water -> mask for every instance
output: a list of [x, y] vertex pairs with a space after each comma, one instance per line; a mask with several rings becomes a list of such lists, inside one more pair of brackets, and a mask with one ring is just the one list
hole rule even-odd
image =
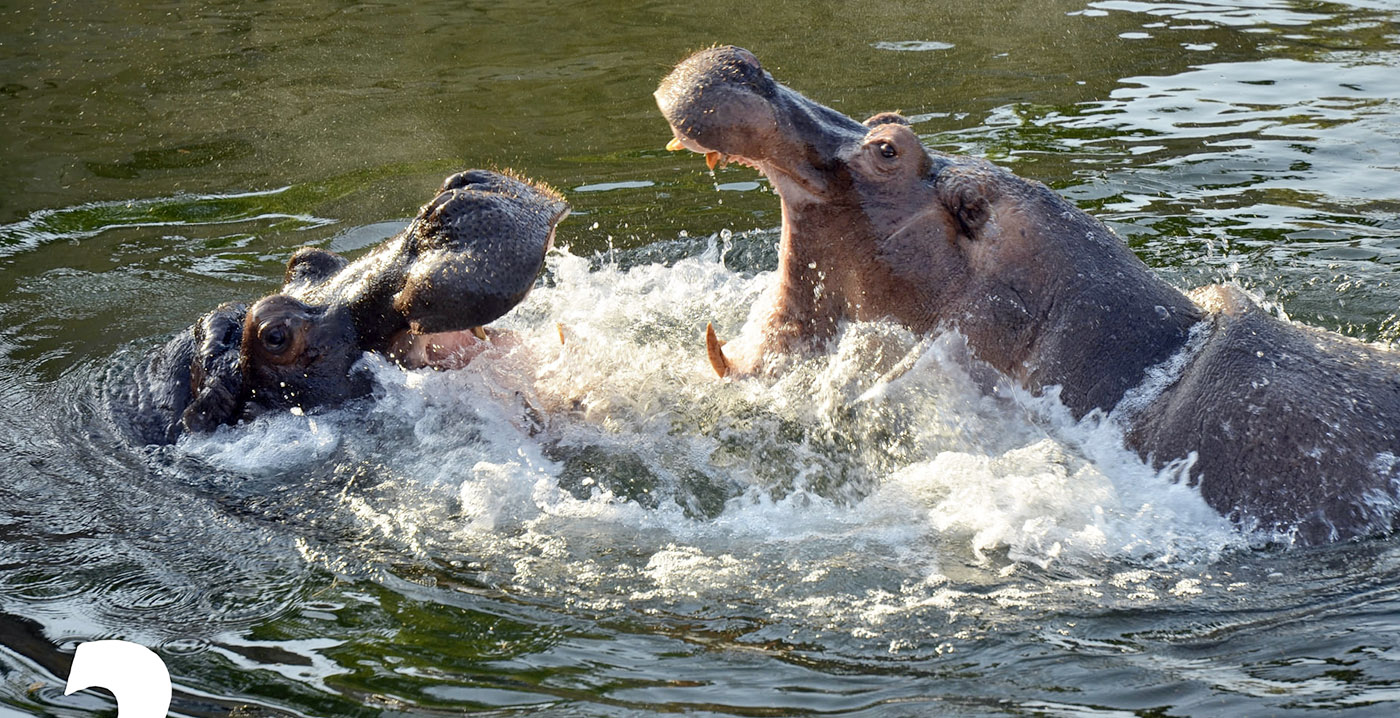
[[[981, 377], [954, 336], [919, 337], [882, 323], [847, 326], [828, 355], [793, 362], [777, 381], [716, 382], [698, 338], [706, 320], [735, 337], [776, 266], [777, 197], [748, 169], [707, 173], [697, 157], [663, 151], [668, 133], [649, 96], [672, 62], [714, 41], [749, 46], [786, 83], [855, 117], [900, 108], [931, 147], [987, 157], [1049, 184], [1112, 225], [1144, 259], [1182, 288], [1234, 281], [1286, 316], [1376, 342], [1400, 340], [1394, 265], [1400, 262], [1400, 7], [1394, 4], [1117, 2], [926, 4], [643, 4], [627, 3], [156, 5], [51, 4], [7, 7], [0, 54], [0, 397], [0, 714], [75, 716], [113, 708], [101, 693], [61, 694], [73, 648], [82, 641], [120, 637], [154, 647], [172, 670], [176, 715], [656, 714], [1139, 715], [1393, 714], [1400, 695], [1400, 549], [1392, 538], [1301, 550], [1232, 529], [1192, 493], [1123, 452], [1114, 426], [1070, 421], [1060, 405]], [[561, 188], [575, 207], [540, 287], [504, 323], [516, 336], [461, 373], [404, 372], [370, 360], [375, 396], [326, 414], [275, 416], [161, 449], [131, 447], [116, 436], [96, 397], [144, 352], [218, 302], [269, 292], [291, 250], [308, 243], [353, 253], [393, 233], [453, 168], [508, 165]]]

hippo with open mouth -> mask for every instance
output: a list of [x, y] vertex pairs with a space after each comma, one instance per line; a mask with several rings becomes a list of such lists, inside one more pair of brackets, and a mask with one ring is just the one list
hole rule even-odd
[[107, 398], [115, 418], [135, 440], [145, 443], [172, 443], [183, 432], [204, 432], [273, 410], [308, 409], [340, 402], [369, 392], [370, 377], [353, 367], [365, 352], [379, 352], [408, 368], [457, 366], [474, 344], [488, 337], [483, 327], [508, 312], [526, 297], [540, 272], [557, 224], [569, 210], [557, 192], [524, 180], [484, 170], [473, 170], [449, 176], [439, 191], [402, 233], [385, 241], [354, 262], [321, 248], [302, 248], [289, 259], [282, 291], [250, 304], [224, 303], [152, 354], [137, 368], [136, 377], [115, 383]]
[[[1391, 532], [1400, 516], [1400, 356], [1338, 335], [1285, 322], [1263, 311], [1239, 290], [1212, 286], [1187, 296], [1156, 276], [1110, 230], [1040, 183], [1022, 179], [987, 162], [927, 150], [902, 116], [886, 112], [859, 123], [776, 82], [749, 51], [719, 46], [693, 55], [674, 69], [654, 94], [675, 136], [669, 147], [704, 153], [710, 164], [739, 161], [764, 173], [781, 198], [782, 224], [776, 298], [762, 322], [760, 343], [746, 352], [723, 349], [710, 328], [706, 346], [718, 374], [762, 372], [773, 355], [812, 347], [835, 333], [838, 321], [892, 318], [917, 332], [957, 329], [978, 358], [1034, 392], [1058, 387], [1060, 400], [1078, 417], [1102, 410], [1124, 423], [1128, 445], [1156, 466], [1186, 460], [1191, 481], [1211, 507], [1245, 527], [1289, 534], [1304, 545]], [[1156, 390], [1141, 387], [1151, 374], [1166, 375]]]

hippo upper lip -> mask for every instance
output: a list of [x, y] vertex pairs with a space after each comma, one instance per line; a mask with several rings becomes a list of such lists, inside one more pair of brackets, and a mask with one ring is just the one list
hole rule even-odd
[[[713, 155], [717, 155], [717, 161], [710, 160], [712, 168], [736, 163], [747, 166], [764, 174], [774, 185], [781, 195], [788, 195], [791, 200], [799, 193], [820, 196], [824, 189], [824, 184], [819, 177], [809, 176], [803, 172], [791, 170], [776, 162], [750, 157], [740, 154], [723, 152], [706, 147], [680, 130], [673, 127], [674, 141], [679, 143], [682, 148], [698, 154], [706, 155], [708, 160]], [[678, 149], [673, 145], [668, 145], [668, 149]]]
[[742, 164], [758, 171], [766, 176], [782, 196], [790, 200], [796, 199], [798, 195], [808, 195], [819, 197], [824, 193], [825, 185], [819, 177], [811, 176], [803, 172], [790, 170], [775, 162], [757, 159], [738, 154], [727, 153], [709, 149], [690, 138], [682, 137], [678, 131], [677, 136], [684, 148], [696, 153], [706, 155], [718, 155], [718, 161], [712, 164], [719, 167], [730, 164]]

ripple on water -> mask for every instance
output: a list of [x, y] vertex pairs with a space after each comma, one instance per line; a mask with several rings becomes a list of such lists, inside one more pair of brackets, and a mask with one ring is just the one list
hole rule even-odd
[[194, 612], [199, 608], [198, 599], [201, 590], [191, 585], [183, 585], [159, 574], [159, 570], [151, 564], [131, 567], [109, 577], [101, 583], [91, 587], [89, 593], [104, 603], [111, 615], [125, 622], [133, 618], [169, 613], [173, 614]]
[[164, 641], [159, 647], [159, 652], [170, 656], [187, 656], [196, 655], [209, 649], [211, 643], [204, 638], [192, 637], [185, 638], [175, 638]]
[[870, 44], [874, 48], [884, 50], [902, 52], [926, 52], [952, 49], [956, 46], [952, 43], [937, 41], [883, 41]]
[[22, 601], [44, 602], [49, 601], [61, 601], [79, 596], [89, 589], [88, 584], [80, 577], [69, 573], [46, 570], [36, 567], [26, 567], [4, 571], [0, 583], [6, 595]]

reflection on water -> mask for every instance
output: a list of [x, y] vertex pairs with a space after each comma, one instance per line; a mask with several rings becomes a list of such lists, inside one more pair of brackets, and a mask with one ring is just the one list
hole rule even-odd
[[[793, 361], [778, 381], [716, 382], [704, 364], [698, 334], [707, 320], [734, 336], [762, 295], [775, 262], [776, 197], [746, 168], [707, 173], [695, 157], [663, 151], [667, 133], [648, 96], [671, 62], [712, 41], [748, 45], [791, 86], [857, 117], [898, 107], [932, 147], [991, 158], [1054, 187], [1110, 223], [1148, 261], [1181, 286], [1238, 281], [1290, 316], [1370, 340], [1400, 340], [1393, 271], [1400, 258], [1398, 15], [1394, 3], [998, 2], [966, 6], [858, 2], [838, 6], [617, 4], [341, 6], [311, 1], [241, 8], [44, 5], [11, 8], [0, 63], [0, 223], [0, 637], [0, 712], [75, 716], [112, 708], [109, 698], [60, 690], [75, 644], [114, 636], [156, 647], [176, 678], [176, 714], [368, 715], [464, 712], [954, 715], [1247, 715], [1312, 710], [1389, 711], [1400, 692], [1400, 557], [1391, 539], [1306, 550], [1252, 549], [1272, 537], [1240, 535], [1185, 488], [1124, 452], [1112, 424], [1070, 421], [1058, 405], [981, 376], [954, 336], [920, 337], [881, 323], [846, 327], [827, 355]], [[329, 413], [273, 416], [159, 449], [131, 447], [114, 434], [96, 398], [149, 348], [218, 302], [268, 292], [293, 248], [310, 243], [354, 253], [393, 233], [448, 170], [508, 164], [565, 190], [575, 208], [539, 288], [504, 324], [516, 334], [465, 372], [404, 372], [369, 358], [376, 395]]]

